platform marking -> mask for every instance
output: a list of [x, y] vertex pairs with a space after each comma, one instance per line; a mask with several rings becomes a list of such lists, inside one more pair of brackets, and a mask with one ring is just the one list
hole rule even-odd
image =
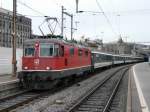
[[138, 93], [138, 94], [140, 101], [142, 112], [150, 112], [149, 110], [146, 102], [141, 88], [139, 82], [139, 81], [136, 75], [135, 70], [135, 68], [136, 64], [133, 68], [133, 73], [136, 85]]
[[14, 79], [14, 80], [4, 82], [0, 82], [0, 85], [2, 85], [14, 83], [19, 82], [19, 80], [18, 79]]

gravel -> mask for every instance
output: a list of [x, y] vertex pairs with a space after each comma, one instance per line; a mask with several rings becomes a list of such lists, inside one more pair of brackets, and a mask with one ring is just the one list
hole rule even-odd
[[72, 86], [65, 89], [60, 92], [56, 93], [45, 98], [39, 99], [27, 105], [16, 109], [15, 111], [18, 112], [66, 112], [70, 107], [71, 106], [77, 101], [87, 92], [98, 83], [104, 79], [106, 75], [108, 75], [117, 69], [112, 69], [107, 71], [106, 71], [92, 77]]
[[109, 112], [126, 112], [127, 110], [126, 109], [127, 103], [128, 89], [128, 81], [129, 71], [127, 71], [127, 72], [124, 76], [120, 84], [116, 94], [115, 95], [113, 100], [109, 109]]

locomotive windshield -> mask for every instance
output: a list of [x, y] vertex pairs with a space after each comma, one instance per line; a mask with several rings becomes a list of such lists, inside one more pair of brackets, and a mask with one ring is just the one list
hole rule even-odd
[[27, 56], [34, 56], [35, 52], [35, 49], [33, 45], [26, 45], [24, 49], [24, 55]]
[[51, 44], [47, 43], [49, 44], [45, 43], [41, 43], [40, 46], [40, 56], [53, 56], [54, 52], [54, 44]]
[[59, 46], [58, 44], [48, 43], [41, 43], [40, 46], [40, 56], [45, 56], [43, 57], [48, 56], [59, 56], [60, 53]]

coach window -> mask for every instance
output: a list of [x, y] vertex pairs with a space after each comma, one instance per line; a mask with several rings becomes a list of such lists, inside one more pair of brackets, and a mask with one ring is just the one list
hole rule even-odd
[[107, 55], [103, 55], [103, 58], [106, 63], [107, 60]]
[[74, 48], [70, 48], [70, 56], [73, 56], [74, 54]]
[[96, 62], [98, 62], [99, 56], [99, 54], [96, 54], [95, 58], [96, 56]]
[[81, 56], [82, 56], [83, 51], [80, 49], [78, 51], [78, 55]]
[[110, 56], [106, 55], [105, 58], [106, 63], [108, 61], [108, 57]]
[[25, 48], [24, 55], [26, 56], [30, 56], [28, 57], [33, 56], [34, 56], [35, 52], [35, 50], [33, 46], [31, 45], [26, 45]]
[[44, 44], [40, 44], [40, 56], [53, 56], [54, 52], [54, 44], [48, 44], [42, 43]]

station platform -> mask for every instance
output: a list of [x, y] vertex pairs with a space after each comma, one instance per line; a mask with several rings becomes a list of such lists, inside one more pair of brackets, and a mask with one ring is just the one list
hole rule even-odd
[[3, 75], [5, 74], [1, 75], [0, 76], [0, 99], [8, 95], [13, 94], [16, 90], [17, 92], [17, 89], [19, 86], [18, 82], [19, 84], [19, 82], [18, 78], [10, 76], [12, 75], [10, 74]]
[[4, 85], [10, 83], [8, 84], [13, 83], [14, 83], [19, 81], [17, 77], [12, 77], [11, 74], [8, 74], [4, 75], [0, 75], [0, 85]]
[[132, 69], [134, 81], [135, 81], [135, 85], [137, 90], [138, 96], [140, 103], [140, 107], [142, 112], [150, 112], [150, 63], [148, 62], [143, 62], [145, 63], [141, 63], [134, 65]]

